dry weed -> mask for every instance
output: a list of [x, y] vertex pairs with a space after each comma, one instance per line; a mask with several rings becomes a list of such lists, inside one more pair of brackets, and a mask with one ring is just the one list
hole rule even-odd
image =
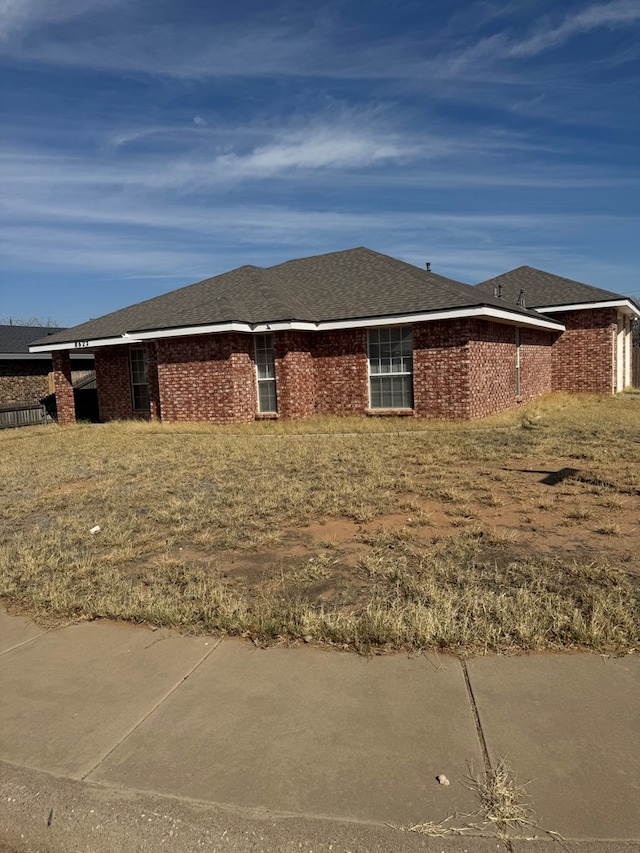
[[[49, 427], [0, 432], [0, 597], [44, 619], [89, 619], [101, 616], [175, 626], [183, 630], [248, 634], [260, 641], [304, 636], [364, 651], [399, 648], [447, 648], [468, 652], [577, 647], [616, 653], [639, 646], [639, 577], [600, 560], [588, 565], [566, 558], [532, 557], [516, 532], [481, 524], [475, 517], [481, 508], [501, 506], [495, 491], [469, 488], [469, 472], [475, 464], [484, 471], [526, 458], [566, 458], [583, 451], [597, 457], [600, 445], [615, 446], [624, 463], [591, 464], [582, 481], [584, 488], [602, 490], [601, 500], [635, 500], [640, 482], [639, 432], [635, 400], [557, 396], [538, 404], [545, 426], [530, 431], [517, 428], [519, 414], [512, 412], [474, 424], [335, 418], [217, 428], [201, 424], [162, 425], [133, 422], [66, 428]], [[361, 550], [348, 566], [340, 564], [341, 553], [324, 543], [284, 565], [275, 553], [294, 529], [329, 519], [343, 519], [362, 524], [381, 519], [381, 526], [349, 544]], [[424, 523], [453, 506], [461, 532], [455, 539], [438, 531], [430, 542], [420, 537]], [[260, 562], [251, 579], [221, 562], [221, 552]], [[600, 535], [620, 535], [619, 524], [601, 523]], [[388, 515], [407, 519], [404, 527], [384, 528]], [[520, 485], [500, 472], [494, 483]], [[192, 560], [181, 556], [195, 550]]]

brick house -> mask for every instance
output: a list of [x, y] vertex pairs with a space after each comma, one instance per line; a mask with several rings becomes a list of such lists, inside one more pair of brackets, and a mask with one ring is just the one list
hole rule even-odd
[[555, 342], [552, 351], [552, 390], [575, 392], [617, 393], [632, 384], [632, 324], [640, 315], [638, 307], [633, 301], [620, 295], [527, 266], [522, 266], [477, 285], [478, 289], [487, 294], [498, 295], [508, 303], [520, 303], [534, 309], [537, 313], [561, 322], [565, 330]]
[[[51, 352], [42, 347], [35, 353], [29, 352], [29, 345], [33, 342], [62, 331], [56, 327], [27, 326], [26, 325], [0, 325], [0, 408], [35, 405], [50, 392], [49, 376], [53, 370]], [[93, 370], [93, 356], [73, 353], [73, 372]]]
[[[75, 421], [69, 355], [80, 350], [94, 353], [101, 420], [140, 417], [171, 421], [246, 422], [262, 418], [297, 418], [318, 414], [357, 415], [397, 415], [464, 419], [482, 417], [533, 399], [554, 389], [562, 374], [570, 383], [574, 368], [561, 372], [555, 347], [564, 345], [564, 360], [598, 357], [586, 338], [566, 336], [568, 328], [559, 316], [519, 305], [515, 299], [494, 294], [491, 281], [474, 288], [362, 247], [288, 262], [267, 268], [243, 267], [109, 314], [47, 338], [46, 345], [52, 352], [60, 424]], [[640, 316], [640, 310], [628, 300], [609, 293], [625, 316]], [[31, 351], [39, 351], [46, 343], [38, 340]]]

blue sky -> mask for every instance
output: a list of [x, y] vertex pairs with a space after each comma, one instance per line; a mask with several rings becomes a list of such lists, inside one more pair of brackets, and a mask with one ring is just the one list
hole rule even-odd
[[0, 0], [0, 318], [41, 316], [68, 326], [245, 263], [268, 265], [295, 257], [364, 245], [471, 284], [526, 263], [640, 298], [640, 1], [505, 0], [337, 0], [333, 2], [196, 2], [181, 0]]

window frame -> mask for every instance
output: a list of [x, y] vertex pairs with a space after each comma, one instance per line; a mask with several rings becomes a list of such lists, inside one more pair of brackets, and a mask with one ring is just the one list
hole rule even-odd
[[[278, 404], [274, 345], [273, 334], [268, 333], [254, 334], [254, 354], [256, 385], [257, 407], [258, 414], [273, 415], [278, 414]], [[261, 370], [272, 375], [260, 376]], [[264, 400], [264, 393], [266, 389], [267, 401]]]
[[[413, 371], [413, 329], [411, 325], [397, 325], [371, 328], [367, 330], [367, 353], [369, 408], [371, 412], [388, 411], [414, 411]], [[398, 354], [393, 353], [394, 344], [400, 346]], [[399, 394], [400, 402], [395, 404], [394, 399]], [[383, 402], [385, 396], [390, 395], [391, 399]], [[383, 383], [390, 387], [385, 393]], [[374, 393], [374, 384], [380, 386]], [[382, 369], [384, 363], [387, 369]]]
[[[151, 409], [148, 355], [144, 347], [138, 346], [129, 348], [129, 370], [131, 390], [132, 408], [133, 412], [139, 412], [150, 413]], [[139, 381], [140, 372], [140, 366], [134, 363], [134, 356], [137, 361], [137, 356], [142, 356], [142, 374], [144, 381]], [[146, 405], [137, 405], [137, 403], [146, 403]]]

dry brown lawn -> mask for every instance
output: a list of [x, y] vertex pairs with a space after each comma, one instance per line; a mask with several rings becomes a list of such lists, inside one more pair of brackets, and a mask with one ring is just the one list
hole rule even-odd
[[621, 654], [640, 648], [640, 591], [638, 513], [640, 506], [640, 396], [629, 394], [615, 398], [551, 396], [535, 406], [472, 424], [378, 419], [316, 419], [293, 423], [258, 423], [232, 429], [197, 425], [165, 425], [134, 422], [9, 430], [0, 433], [0, 595], [9, 606], [48, 622], [103, 617], [174, 626], [182, 630], [242, 634], [258, 642], [307, 640], [363, 650], [448, 648], [462, 653], [582, 648]]

